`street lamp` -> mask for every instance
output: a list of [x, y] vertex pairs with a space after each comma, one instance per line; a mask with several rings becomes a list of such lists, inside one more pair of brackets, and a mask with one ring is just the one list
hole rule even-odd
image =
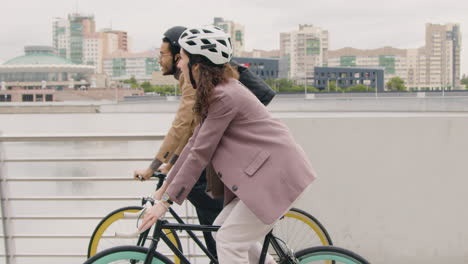
[[306, 99], [307, 97], [307, 68], [304, 63], [305, 72], [304, 73], [305, 80], [304, 89], [304, 93]]
[[374, 83], [375, 95], [376, 99], [378, 96], [378, 92], [377, 89], [378, 91], [377, 84], [377, 79], [374, 73]]
[[446, 96], [445, 95], [445, 87], [441, 84], [443, 83], [440, 84], [442, 91], [442, 97]]

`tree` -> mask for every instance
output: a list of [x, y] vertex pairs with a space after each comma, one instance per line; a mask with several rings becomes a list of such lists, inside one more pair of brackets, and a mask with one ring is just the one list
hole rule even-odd
[[146, 90], [147, 89], [151, 88], [152, 87], [150, 82], [146, 81], [142, 83], [141, 86], [142, 88]]
[[399, 77], [393, 77], [388, 81], [386, 85], [386, 89], [390, 91], [406, 91], [407, 89], [404, 84], [404, 81]]
[[136, 80], [134, 76], [133, 75], [130, 79], [122, 81], [126, 84], [131, 84], [132, 86], [134, 85], [138, 85], [138, 81]]
[[468, 76], [464, 74], [463, 75], [463, 76], [461, 80], [461, 84], [465, 86], [465, 89], [468, 89]]
[[336, 85], [336, 81], [329, 81], [328, 83], [328, 87], [326, 87], [326, 90], [329, 91], [333, 91], [337, 92], [338, 90], [338, 86]]

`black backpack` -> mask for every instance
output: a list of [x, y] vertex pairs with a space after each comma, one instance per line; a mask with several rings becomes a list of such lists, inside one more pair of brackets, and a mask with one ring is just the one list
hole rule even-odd
[[260, 102], [266, 106], [270, 103], [275, 95], [275, 93], [271, 87], [267, 84], [259, 77], [251, 71], [246, 67], [240, 65], [232, 60], [231, 65], [237, 68], [240, 76], [239, 81], [245, 86], [258, 98]]

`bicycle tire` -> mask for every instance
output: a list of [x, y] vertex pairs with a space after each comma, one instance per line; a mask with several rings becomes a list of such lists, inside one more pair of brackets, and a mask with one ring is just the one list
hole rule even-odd
[[282, 219], [280, 219], [273, 229], [273, 235], [286, 243], [288, 247], [297, 252], [298, 251], [307, 248], [318, 246], [329, 246], [333, 245], [331, 237], [326, 229], [317, 218], [306, 212], [297, 208], [291, 208]]
[[[86, 264], [108, 264], [115, 263], [113, 264], [122, 263], [143, 264], [149, 249], [147, 248], [135, 246], [119, 246], [115, 247], [101, 251], [83, 263]], [[151, 264], [175, 264], [164, 256], [157, 252], [155, 252]]]
[[304, 249], [296, 253], [295, 256], [299, 261], [299, 264], [304, 264], [309, 263], [313, 264], [326, 263], [349, 264], [371, 264], [361, 256], [349, 250], [333, 246], [320, 246], [318, 247], [313, 247]]
[[[99, 250], [99, 245], [102, 241], [103, 235], [109, 227], [117, 221], [123, 218], [124, 213], [135, 213], [140, 211], [144, 207], [138, 206], [130, 206], [117, 209], [113, 211], [104, 217], [96, 227], [90, 239], [87, 256], [89, 258], [94, 256]], [[163, 230], [166, 234], [172, 243], [182, 252], [182, 244], [175, 230]], [[174, 264], [180, 264], [180, 260], [174, 255]], [[114, 243], [114, 246], [119, 246], [119, 245]]]

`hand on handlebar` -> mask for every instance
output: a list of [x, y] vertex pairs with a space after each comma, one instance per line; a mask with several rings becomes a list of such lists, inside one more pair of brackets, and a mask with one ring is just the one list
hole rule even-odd
[[146, 168], [148, 169], [143, 169], [135, 170], [134, 173], [134, 177], [132, 177], [136, 180], [145, 181], [150, 179], [154, 172], [151, 168]]
[[139, 233], [140, 232], [144, 231], [152, 226], [159, 218], [163, 217], [168, 210], [168, 206], [163, 205], [164, 202], [160, 201], [148, 209], [146, 210], [142, 223], [138, 228]]
[[169, 171], [170, 167], [169, 164], [165, 163], [161, 165], [158, 170], [160, 172], [167, 175]]

